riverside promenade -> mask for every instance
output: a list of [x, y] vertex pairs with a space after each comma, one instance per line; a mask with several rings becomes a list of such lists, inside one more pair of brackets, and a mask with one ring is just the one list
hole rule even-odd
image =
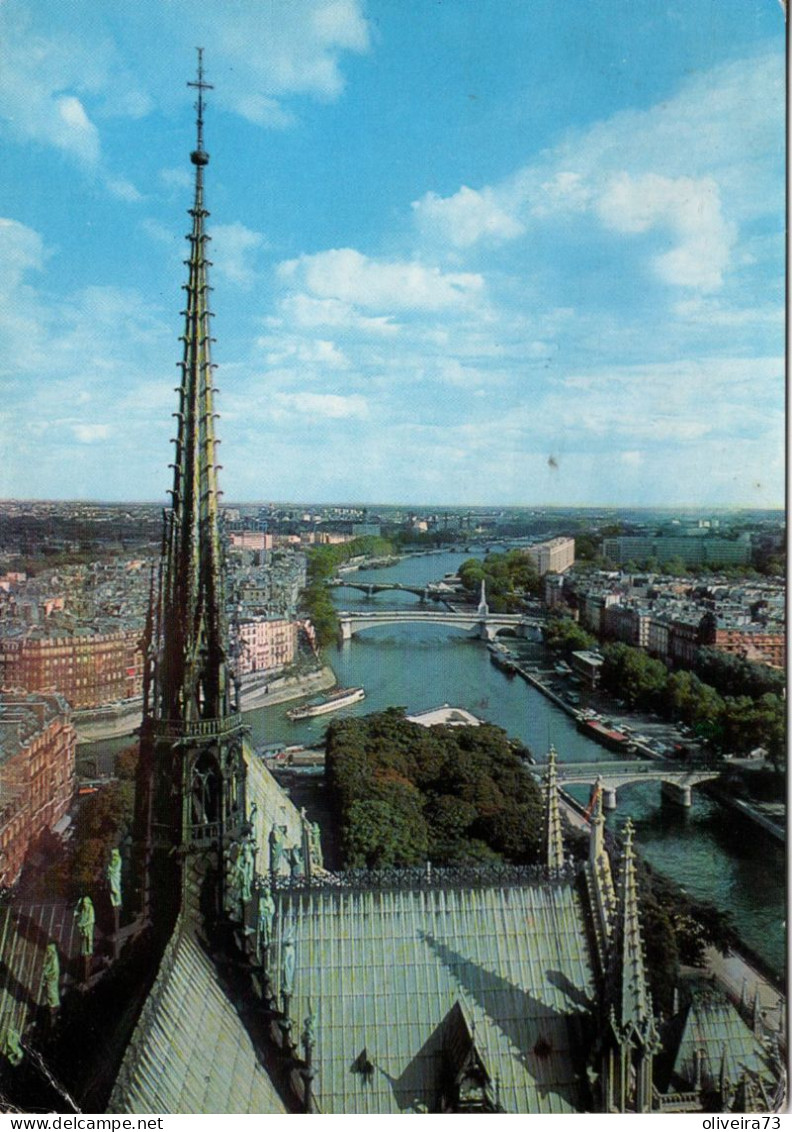
[[[336, 676], [331, 667], [325, 663], [321, 668], [303, 675], [282, 677], [266, 680], [249, 678], [242, 683], [242, 713], [266, 706], [285, 702], [328, 689], [336, 683]], [[74, 712], [71, 717], [77, 732], [77, 744], [90, 743], [132, 735], [140, 725], [142, 714], [142, 698], [136, 698], [118, 706]]]

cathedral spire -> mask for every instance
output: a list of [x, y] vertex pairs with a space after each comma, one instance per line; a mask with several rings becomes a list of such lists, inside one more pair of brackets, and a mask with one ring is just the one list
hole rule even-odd
[[545, 855], [545, 865], [551, 874], [559, 872], [564, 866], [564, 851], [558, 793], [557, 772], [557, 757], [555, 749], [551, 744], [548, 754], [547, 769], [545, 775], [544, 847]]
[[227, 635], [219, 522], [213, 374], [210, 295], [206, 249], [210, 237], [205, 233], [204, 172], [209, 160], [203, 137], [204, 92], [213, 88], [204, 79], [202, 51], [199, 47], [197, 80], [187, 84], [196, 89], [196, 147], [190, 155], [195, 177], [189, 250], [184, 326], [178, 411], [174, 414], [178, 422], [173, 469], [172, 506], [166, 518], [166, 550], [164, 566], [162, 659], [154, 711], [162, 720], [192, 722], [202, 719], [220, 719], [229, 713], [229, 676], [227, 668]]
[[647, 983], [639, 918], [637, 882], [633, 844], [634, 828], [628, 819], [624, 831], [624, 844], [618, 890], [618, 915], [615, 945], [616, 981], [615, 1008], [617, 1025], [624, 1031], [631, 1029], [641, 1033], [652, 1024], [651, 998]]
[[607, 967], [608, 957], [608, 943], [612, 934], [616, 905], [616, 895], [612, 877], [610, 858], [605, 846], [605, 817], [602, 804], [603, 795], [602, 786], [602, 779], [599, 775], [595, 783], [589, 807], [591, 826], [587, 867], [594, 915], [597, 927], [597, 948], [603, 973]]
[[619, 880], [617, 908], [611, 942], [611, 951], [606, 993], [610, 1039], [609, 1063], [606, 1070], [606, 1087], [611, 1091], [607, 1101], [608, 1111], [650, 1111], [652, 1100], [652, 1058], [661, 1046], [653, 1015], [651, 995], [648, 984], [640, 923], [637, 880], [633, 842], [634, 828], [628, 819], [624, 829], [624, 843]]
[[[198, 49], [197, 79], [188, 85], [196, 90], [196, 144], [190, 155], [195, 177], [186, 276], [180, 372], [171, 505], [165, 516], [159, 577], [148, 627], [146, 698], [142, 729], [138, 798], [138, 827], [144, 848], [143, 891], [151, 879], [177, 868], [174, 847], [194, 855], [222, 854], [244, 834], [246, 818], [246, 768], [243, 753], [244, 728], [238, 707], [231, 668], [225, 587], [225, 566], [220, 533], [215, 424], [209, 272], [203, 178], [210, 159], [204, 147], [204, 93], [212, 87], [204, 78], [202, 49]], [[215, 907], [223, 908], [222, 888], [225, 863], [215, 861], [209, 874], [218, 878]]]

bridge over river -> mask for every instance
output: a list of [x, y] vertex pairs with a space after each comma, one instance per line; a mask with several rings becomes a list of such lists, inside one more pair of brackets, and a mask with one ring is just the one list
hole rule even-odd
[[[603, 797], [603, 808], [616, 809], [616, 793], [620, 787], [636, 782], [659, 781], [664, 795], [682, 806], [689, 807], [692, 801], [691, 792], [693, 786], [720, 776], [718, 769], [685, 767], [678, 762], [669, 760], [626, 760], [618, 760], [576, 763], [556, 762], [557, 781], [560, 787], [576, 784], [589, 784], [593, 787], [599, 782]], [[531, 773], [537, 776], [545, 774], [548, 763], [531, 766]]]
[[522, 614], [483, 614], [479, 611], [456, 611], [426, 610], [418, 608], [414, 610], [392, 610], [377, 612], [338, 612], [341, 641], [347, 641], [360, 632], [371, 627], [407, 624], [438, 624], [472, 631], [474, 635], [486, 640], [493, 640], [499, 632], [507, 631], [519, 637], [531, 637], [540, 638], [542, 619], [529, 617]]
[[398, 583], [369, 582], [353, 581], [342, 578], [334, 578], [325, 583], [328, 588], [345, 588], [357, 590], [370, 598], [380, 593], [396, 591], [410, 593], [417, 596], [423, 601], [444, 601], [459, 595], [454, 587], [445, 583], [428, 583], [424, 585], [414, 585]]

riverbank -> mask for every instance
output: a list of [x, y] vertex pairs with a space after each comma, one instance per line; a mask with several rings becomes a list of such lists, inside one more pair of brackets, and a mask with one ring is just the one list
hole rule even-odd
[[[719, 804], [737, 813], [782, 844], [786, 844], [786, 831], [784, 825], [751, 803], [734, 797], [716, 781], [700, 783], [698, 788], [705, 792]], [[529, 670], [518, 663], [514, 663], [513, 671], [570, 717], [578, 720], [580, 709], [571, 705], [549, 687], [545, 681], [550, 673], [543, 670]], [[657, 753], [650, 747], [634, 738], [633, 743], [636, 751], [646, 758], [658, 758]], [[613, 703], [607, 703], [603, 705], [611, 715], [617, 713], [623, 716], [629, 714]], [[647, 727], [647, 721], [643, 718], [629, 716], [636, 727]], [[601, 690], [598, 697], [604, 698]]]
[[335, 672], [327, 663], [320, 668], [304, 675], [280, 678], [259, 683], [255, 686], [246, 686], [243, 682], [242, 695], [242, 713], [285, 702], [328, 689], [337, 683]]
[[735, 798], [716, 781], [701, 783], [701, 788], [723, 806], [728, 807], [759, 827], [782, 844], [786, 842], [786, 829], [771, 817], [761, 811], [758, 807], [742, 799]]
[[[260, 677], [243, 680], [242, 689], [242, 714], [262, 707], [294, 700], [332, 687], [337, 681], [335, 673], [329, 665], [323, 664], [321, 668], [305, 674], [264, 680]], [[72, 721], [76, 729], [78, 745], [131, 736], [140, 726], [142, 715], [142, 698], [126, 701], [121, 705], [72, 712]]]
[[[785, 1043], [786, 1039], [786, 1001], [783, 978], [772, 971], [768, 965], [742, 941], [724, 954], [712, 945], [705, 949], [705, 970], [721, 987], [727, 996], [742, 1013], [753, 1012], [756, 999], [763, 1030], [776, 1035]], [[571, 828], [586, 836], [591, 835], [591, 825], [583, 806], [563, 790], [559, 790], [559, 802], [563, 817]], [[689, 973], [699, 973], [698, 969], [692, 968]]]

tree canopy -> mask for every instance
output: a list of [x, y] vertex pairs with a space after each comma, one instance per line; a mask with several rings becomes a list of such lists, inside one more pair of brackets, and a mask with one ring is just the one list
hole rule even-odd
[[503, 553], [490, 553], [482, 560], [473, 557], [462, 563], [458, 570], [460, 581], [470, 596], [475, 599], [480, 591], [482, 579], [486, 584], [486, 594], [488, 605], [493, 612], [512, 612], [521, 609], [526, 595], [538, 593], [539, 579], [535, 565], [522, 550], [516, 549]]
[[596, 638], [585, 630], [575, 621], [568, 617], [551, 615], [545, 623], [543, 633], [545, 645], [553, 651], [560, 652], [570, 656], [572, 652], [593, 648], [597, 643]]
[[541, 798], [539, 788], [520, 760], [525, 750], [495, 725], [422, 727], [405, 719], [401, 709], [391, 709], [367, 717], [334, 721], [328, 729], [326, 772], [331, 792], [341, 816], [343, 857], [347, 866], [377, 868], [433, 862], [437, 864], [501, 859], [519, 863], [536, 861], [541, 843]]

